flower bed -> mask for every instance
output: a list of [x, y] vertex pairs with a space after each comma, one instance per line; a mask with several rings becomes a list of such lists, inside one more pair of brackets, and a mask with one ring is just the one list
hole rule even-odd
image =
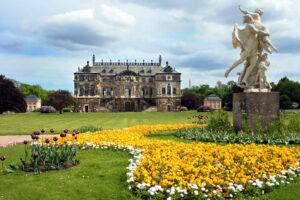
[[147, 138], [146, 135], [162, 131], [190, 128], [201, 125], [191, 124], [178, 124], [176, 125], [141, 125], [123, 129], [113, 130], [106, 130], [94, 133], [89, 133], [79, 134], [76, 138], [70, 135], [59, 139], [58, 143], [68, 140], [85, 148], [105, 148], [112, 147], [120, 149], [129, 149], [133, 157], [130, 161], [128, 176], [128, 182], [130, 185], [130, 189], [137, 193], [144, 198], [151, 196], [158, 198], [170, 198], [174, 199], [185, 198], [231, 198], [242, 194], [247, 195], [255, 195], [270, 191], [278, 185], [287, 184], [295, 178], [300, 172], [299, 164], [300, 156], [300, 147], [284, 147], [259, 145], [251, 144], [247, 145], [237, 144], [222, 145], [205, 143], [184, 143], [173, 141], [166, 141]]

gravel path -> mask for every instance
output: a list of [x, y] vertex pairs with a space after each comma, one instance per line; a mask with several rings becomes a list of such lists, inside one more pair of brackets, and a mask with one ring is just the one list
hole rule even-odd
[[[5, 147], [16, 144], [21, 143], [23, 143], [24, 140], [28, 140], [29, 142], [31, 140], [31, 136], [29, 135], [12, 135], [10, 136], [0, 136], [0, 147]], [[41, 135], [38, 137], [43, 138], [50, 138], [56, 135]]]

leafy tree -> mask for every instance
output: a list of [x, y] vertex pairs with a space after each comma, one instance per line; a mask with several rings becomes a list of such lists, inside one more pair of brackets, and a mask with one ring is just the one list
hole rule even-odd
[[285, 94], [281, 95], [280, 96], [280, 108], [285, 109], [290, 109], [292, 105], [292, 102], [290, 98]]
[[75, 103], [73, 98], [69, 91], [63, 90], [57, 90], [59, 91], [54, 91], [49, 93], [47, 101], [45, 103], [52, 106], [57, 110], [59, 110], [60, 114], [62, 114], [63, 110], [63, 108], [74, 105], [74, 103]]
[[0, 75], [0, 113], [2, 113], [6, 111], [23, 112], [26, 112], [27, 105], [24, 99], [24, 97], [22, 93], [18, 90], [12, 81], [6, 78], [5, 77], [4, 75]]
[[[288, 77], [283, 77], [285, 78], [280, 79], [277, 85], [274, 84], [272, 90], [275, 91], [280, 92], [280, 95], [285, 95], [289, 98], [291, 102], [295, 102], [299, 104], [300, 104], [300, 83], [296, 81], [293, 81], [287, 78]], [[288, 99], [285, 97], [281, 98], [284, 102], [285, 103], [280, 103], [280, 105], [286, 105], [285, 102], [286, 103]], [[284, 109], [283, 106], [282, 108]]]
[[192, 92], [185, 92], [181, 98], [181, 105], [186, 107], [190, 110], [191, 109], [197, 109], [200, 105], [200, 99], [197, 94], [196, 94]]
[[43, 103], [46, 99], [48, 95], [49, 91], [46, 90], [41, 87], [42, 86], [37, 85], [33, 85], [25, 84], [21, 83], [19, 87], [20, 90], [25, 96], [30, 95], [35, 95], [39, 97], [39, 99], [40, 97]]

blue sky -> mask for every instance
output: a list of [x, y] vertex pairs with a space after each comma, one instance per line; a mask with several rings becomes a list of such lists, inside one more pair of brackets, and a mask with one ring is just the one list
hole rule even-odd
[[231, 32], [234, 24], [242, 25], [242, 17], [237, 8], [239, 4], [246, 9], [253, 10], [260, 7], [264, 12], [263, 21], [270, 30], [273, 43], [279, 48], [279, 53], [270, 55], [271, 65], [269, 69], [269, 80], [277, 82], [282, 76], [287, 76], [294, 80], [300, 80], [299, 64], [300, 60], [300, 0], [294, 0], [212, 0], [208, 1], [196, 0], [129, 0], [125, 1], [117, 0], [53, 0], [49, 1], [17, 0], [1, 0], [0, 5], [0, 73], [25, 83], [38, 84], [48, 89], [64, 89], [73, 90], [73, 74], [77, 69], [85, 64], [87, 60], [91, 60], [92, 54], [96, 54], [96, 60], [139, 60], [157, 60], [161, 53], [164, 62], [168, 60], [170, 64], [182, 73], [182, 86], [186, 87], [190, 78], [193, 85], [204, 84], [214, 85], [219, 80], [223, 82], [237, 79], [237, 72], [241, 70], [242, 66], [235, 70], [227, 80], [223, 77], [225, 69], [239, 56], [239, 50], [231, 47]]

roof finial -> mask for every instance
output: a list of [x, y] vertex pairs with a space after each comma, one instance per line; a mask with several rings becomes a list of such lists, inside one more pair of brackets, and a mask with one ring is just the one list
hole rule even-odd
[[159, 56], [159, 65], [161, 65], [162, 60], [162, 56], [160, 54]]
[[93, 61], [93, 67], [95, 64], [95, 54], [93, 54], [92, 63]]
[[169, 66], [168, 61], [166, 61], [166, 66]]
[[89, 66], [89, 61], [87, 61], [87, 66]]

